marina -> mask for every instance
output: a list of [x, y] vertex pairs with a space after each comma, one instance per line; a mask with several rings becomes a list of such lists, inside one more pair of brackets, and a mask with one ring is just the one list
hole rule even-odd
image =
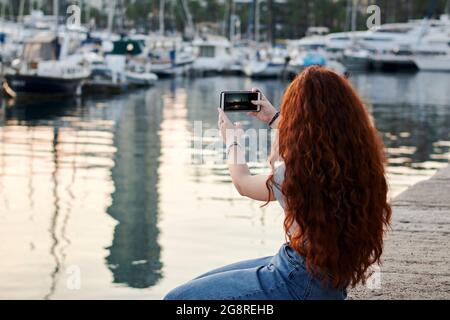
[[[450, 15], [443, 15], [434, 19], [431, 14], [419, 20], [412, 20], [406, 23], [395, 23], [385, 24], [367, 31], [354, 31], [335, 33], [324, 27], [309, 27], [304, 38], [287, 40], [277, 43], [260, 41], [257, 34], [253, 39], [244, 39], [242, 35], [233, 33], [229, 39], [205, 28], [189, 36], [165, 35], [163, 19], [158, 33], [113, 33], [114, 20], [117, 15], [115, 2], [111, 2], [109, 9], [108, 26], [106, 30], [94, 30], [82, 25], [63, 23], [57, 9], [52, 16], [38, 10], [31, 11], [28, 15], [16, 18], [18, 22], [4, 20], [0, 25], [2, 74], [4, 94], [12, 98], [27, 98], [49, 94], [67, 96], [79, 96], [95, 92], [110, 93], [121, 93], [132, 87], [152, 86], [160, 78], [184, 76], [191, 77], [201, 77], [211, 75], [240, 75], [252, 78], [269, 78], [288, 79], [293, 77], [306, 67], [313, 65], [325, 66], [343, 75], [364, 71], [377, 70], [385, 71], [446, 72], [450, 70]], [[183, 6], [186, 16], [190, 17], [189, 6]], [[53, 7], [59, 8], [57, 0]]]
[[[150, 89], [141, 89], [112, 97], [90, 97], [59, 102], [36, 103], [22, 102], [15, 105], [4, 105], [0, 122], [0, 223], [1, 254], [8, 257], [0, 266], [0, 297], [61, 299], [94, 298], [159, 299], [175, 285], [216, 267], [243, 259], [273, 254], [284, 239], [282, 231], [282, 209], [275, 204], [261, 210], [259, 203], [241, 199], [226, 175], [226, 165], [214, 163], [215, 153], [205, 153], [205, 164], [192, 163], [195, 139], [193, 121], [202, 118], [205, 128], [216, 127], [218, 97], [224, 86], [232, 90], [255, 86], [261, 88], [272, 101], [280, 101], [286, 83], [275, 80], [253, 80], [242, 77], [212, 77], [193, 80], [185, 78], [161, 80]], [[440, 169], [447, 166], [450, 155], [450, 99], [446, 91], [448, 74], [442, 73], [403, 74], [400, 78], [378, 73], [354, 76], [352, 81], [367, 102], [388, 149], [391, 196], [395, 197], [411, 186], [430, 177]], [[84, 270], [81, 290], [67, 290], [68, 270], [75, 265]], [[265, 172], [267, 168], [264, 158], [252, 164], [252, 172]], [[262, 126], [254, 121], [243, 121], [246, 128]], [[250, 245], [241, 246], [242, 238]], [[419, 90], [426, 83], [428, 91]]]

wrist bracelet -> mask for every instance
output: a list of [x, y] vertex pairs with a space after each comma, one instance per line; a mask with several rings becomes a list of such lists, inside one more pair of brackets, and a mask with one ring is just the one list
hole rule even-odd
[[271, 127], [272, 127], [272, 126], [280, 116], [280, 112], [278, 111], [274, 116], [270, 122], [269, 122], [268, 126]]

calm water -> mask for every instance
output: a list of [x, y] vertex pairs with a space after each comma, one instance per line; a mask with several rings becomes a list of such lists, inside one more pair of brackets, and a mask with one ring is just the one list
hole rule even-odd
[[[225, 166], [209, 162], [203, 165], [192, 165], [193, 121], [203, 120], [205, 128], [214, 128], [217, 122], [216, 111], [219, 92], [225, 89], [233, 90], [258, 86], [275, 102], [280, 101], [286, 83], [275, 81], [255, 82], [242, 78], [217, 78], [194, 80], [161, 81], [155, 88], [108, 99], [91, 99], [23, 105], [11, 105], [5, 102], [0, 115], [0, 277], [0, 298], [67, 299], [94, 298], [159, 299], [171, 288], [213, 268], [240, 260], [274, 254], [284, 239], [282, 228], [283, 211], [275, 204], [261, 210], [258, 203], [240, 198], [231, 185]], [[393, 196], [420, 180], [425, 179], [448, 163], [450, 151], [450, 74], [419, 74], [409, 75], [355, 75], [352, 80], [366, 100], [389, 149], [390, 161], [389, 173]], [[81, 289], [72, 291], [73, 275], [81, 271]], [[265, 162], [252, 164], [254, 172], [264, 172]], [[246, 126], [259, 126], [248, 122]]]

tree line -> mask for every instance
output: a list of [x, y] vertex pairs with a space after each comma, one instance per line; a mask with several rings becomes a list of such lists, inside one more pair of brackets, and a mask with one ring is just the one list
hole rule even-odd
[[[351, 29], [351, 19], [353, 7], [357, 14], [356, 27], [360, 30], [365, 28], [367, 16], [366, 10], [369, 5], [375, 4], [380, 7], [382, 23], [403, 22], [413, 19], [421, 19], [431, 10], [435, 18], [449, 11], [449, 0], [301, 0], [252, 0], [248, 1], [236, 0], [186, 0], [194, 20], [195, 25], [199, 28], [206, 25], [225, 35], [229, 35], [229, 27], [233, 20], [233, 28], [238, 20], [238, 31], [245, 37], [252, 37], [257, 24], [255, 20], [256, 7], [259, 3], [259, 32], [262, 39], [275, 41], [276, 39], [297, 38], [303, 36], [310, 26], [326, 26], [333, 32], [346, 31]], [[116, 28], [134, 28], [142, 32], [155, 31], [159, 30], [159, 12], [161, 0], [116, 0]], [[181, 0], [167, 0], [164, 17], [166, 30], [170, 32], [182, 31], [185, 24], [185, 14], [182, 9]], [[94, 21], [96, 26], [101, 28], [106, 26], [110, 0], [103, 0], [101, 8], [90, 6], [90, 0], [83, 0], [83, 22]], [[19, 1], [2, 0], [2, 12], [19, 12]], [[41, 3], [41, 8], [49, 15], [53, 12], [53, 0], [34, 1]], [[59, 12], [64, 16], [67, 5], [80, 2], [80, 0], [59, 1], [60, 8]], [[25, 15], [29, 12], [30, 6], [25, 6]], [[9, 5], [11, 10], [4, 10], [5, 4]]]

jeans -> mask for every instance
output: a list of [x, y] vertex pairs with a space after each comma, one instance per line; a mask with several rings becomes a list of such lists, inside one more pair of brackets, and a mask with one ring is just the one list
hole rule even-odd
[[242, 262], [218, 269], [203, 275], [173, 290], [165, 296], [164, 300], [345, 300], [347, 296], [346, 290], [326, 287], [321, 280], [312, 276], [305, 267], [305, 259], [285, 243], [276, 256]]

